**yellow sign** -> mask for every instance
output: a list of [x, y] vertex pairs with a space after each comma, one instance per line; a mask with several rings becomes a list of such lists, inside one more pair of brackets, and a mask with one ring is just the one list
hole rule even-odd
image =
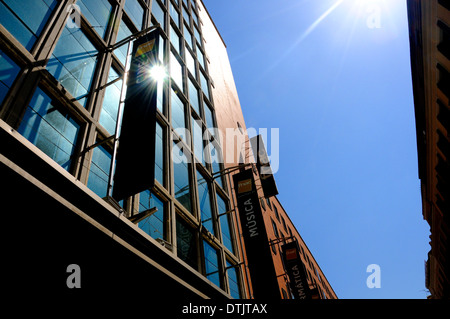
[[146, 53], [153, 50], [154, 45], [155, 43], [155, 39], [152, 40], [147, 42], [140, 45], [137, 50], [135, 56], [136, 57]]
[[248, 180], [239, 181], [238, 184], [238, 193], [250, 192], [252, 190], [252, 186], [251, 179], [246, 179]]

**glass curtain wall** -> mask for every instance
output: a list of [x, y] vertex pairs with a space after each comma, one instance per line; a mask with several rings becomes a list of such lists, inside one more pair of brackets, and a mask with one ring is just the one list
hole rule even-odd
[[[128, 36], [156, 24], [162, 26], [160, 58], [166, 68], [168, 76], [158, 87], [158, 101], [155, 161], [155, 187], [130, 197], [120, 203], [129, 215], [157, 207], [159, 212], [139, 222], [138, 226], [152, 238], [169, 242], [171, 251], [217, 286], [235, 297], [241, 296], [240, 272], [232, 267], [239, 264], [241, 258], [237, 255], [234, 220], [228, 212], [230, 206], [226, 179], [213, 178], [213, 174], [223, 169], [221, 145], [215, 138], [217, 124], [202, 30], [199, 7], [195, 0], [79, 0], [74, 3], [62, 0], [0, 0], [1, 23], [7, 32], [18, 41], [16, 49], [0, 48], [0, 110], [2, 118], [56, 163], [72, 174], [101, 198], [108, 196], [110, 189], [114, 134], [120, 117], [120, 107], [123, 103], [126, 89], [127, 44], [112, 51], [107, 48]], [[41, 77], [25, 76], [28, 66], [43, 62]], [[19, 84], [24, 88], [19, 99], [12, 91], [18, 90]]]

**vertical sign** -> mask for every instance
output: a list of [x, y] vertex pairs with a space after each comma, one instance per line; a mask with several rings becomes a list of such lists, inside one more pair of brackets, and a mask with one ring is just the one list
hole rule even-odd
[[285, 244], [281, 247], [284, 264], [289, 278], [290, 282], [291, 289], [295, 299], [311, 299], [311, 293], [308, 284], [304, 267], [299, 254], [299, 250], [298, 243], [295, 241]]
[[266, 198], [277, 195], [278, 191], [271, 168], [267, 152], [261, 135], [258, 135], [251, 138], [250, 141], [252, 149], [256, 162], [260, 177], [261, 184], [264, 194]]
[[234, 184], [241, 225], [252, 283], [254, 296], [256, 298], [279, 299], [280, 295], [271, 253], [266, 230], [259, 200], [253, 176], [253, 170], [249, 169], [233, 175]]
[[152, 66], [158, 64], [159, 32], [154, 31], [134, 41], [133, 46], [130, 70], [128, 75], [127, 90], [117, 156], [117, 160], [114, 181], [113, 196], [117, 201], [150, 188], [154, 186], [155, 156], [156, 117], [157, 101], [157, 82], [150, 77], [150, 70]]

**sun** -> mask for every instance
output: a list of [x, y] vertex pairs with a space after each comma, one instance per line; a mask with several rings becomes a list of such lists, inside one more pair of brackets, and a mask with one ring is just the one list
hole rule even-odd
[[167, 74], [166, 68], [163, 66], [158, 64], [153, 66], [148, 70], [150, 76], [153, 80], [157, 82], [161, 82], [165, 80], [166, 79], [168, 75]]

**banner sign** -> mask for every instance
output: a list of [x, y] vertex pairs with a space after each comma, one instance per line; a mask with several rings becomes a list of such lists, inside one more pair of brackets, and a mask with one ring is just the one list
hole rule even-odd
[[288, 243], [281, 246], [282, 252], [283, 260], [290, 282], [291, 289], [295, 299], [311, 299], [311, 292], [307, 281], [306, 272], [303, 264], [300, 257], [298, 243], [295, 241]]
[[150, 188], [154, 187], [155, 155], [156, 117], [157, 103], [157, 82], [150, 77], [150, 70], [152, 66], [158, 64], [159, 32], [154, 31], [134, 41], [133, 46], [130, 70], [128, 74], [127, 90], [120, 133], [113, 189], [113, 198], [121, 200]]
[[253, 291], [255, 298], [262, 298], [279, 299], [280, 295], [266, 230], [259, 200], [255, 185], [252, 169], [248, 169], [237, 174], [233, 175], [233, 179], [240, 219], [241, 226], [243, 234], [249, 269], [252, 281]]
[[261, 135], [258, 135], [251, 138], [250, 141], [252, 149], [256, 162], [260, 177], [261, 184], [264, 194], [266, 198], [277, 195], [278, 191], [271, 168], [267, 152]]

